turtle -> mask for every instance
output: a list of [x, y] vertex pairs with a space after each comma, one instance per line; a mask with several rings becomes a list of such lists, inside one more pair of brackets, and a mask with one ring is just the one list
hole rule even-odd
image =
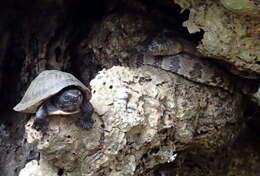
[[23, 97], [19, 103], [13, 108], [15, 111], [27, 113], [35, 113], [35, 120], [32, 127], [38, 131], [42, 131], [47, 129], [47, 124], [46, 117], [50, 115], [67, 115], [79, 113], [81, 112], [83, 116], [79, 123], [86, 129], [91, 129], [94, 123], [92, 116], [94, 110], [92, 105], [89, 101], [91, 97], [91, 92], [84, 84], [71, 74], [69, 73], [57, 70], [44, 70], [31, 82]]

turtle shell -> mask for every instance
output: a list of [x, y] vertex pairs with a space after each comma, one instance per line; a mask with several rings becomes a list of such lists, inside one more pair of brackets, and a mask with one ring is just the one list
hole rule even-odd
[[30, 113], [35, 113], [40, 105], [45, 101], [52, 96], [56, 94], [63, 89], [69, 86], [75, 86], [79, 88], [85, 94], [84, 96], [88, 101], [91, 97], [91, 93], [90, 91], [85, 85], [72, 75], [72, 74], [56, 70], [46, 70], [42, 72], [32, 81], [24, 95], [22, 99], [13, 109], [16, 111]]

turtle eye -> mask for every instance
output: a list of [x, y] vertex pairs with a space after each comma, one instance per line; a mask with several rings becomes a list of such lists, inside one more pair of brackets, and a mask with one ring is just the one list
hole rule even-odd
[[64, 98], [65, 100], [69, 100], [69, 96], [65, 95]]

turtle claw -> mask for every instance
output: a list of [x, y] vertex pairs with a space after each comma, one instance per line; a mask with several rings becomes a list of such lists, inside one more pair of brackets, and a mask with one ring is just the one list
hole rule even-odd
[[94, 122], [92, 119], [87, 121], [81, 120], [80, 122], [81, 124], [84, 129], [89, 129], [93, 127]]
[[34, 121], [34, 124], [33, 122], [32, 128], [33, 128], [38, 131], [43, 131], [47, 129], [47, 122], [43, 121], [36, 121], [38, 120]]

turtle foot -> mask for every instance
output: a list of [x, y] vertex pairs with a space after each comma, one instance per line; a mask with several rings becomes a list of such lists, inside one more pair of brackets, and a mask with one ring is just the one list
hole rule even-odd
[[39, 121], [35, 120], [32, 126], [32, 128], [33, 128], [38, 131], [43, 131], [47, 129], [47, 122], [45, 121]]
[[94, 121], [92, 119], [87, 121], [81, 120], [80, 122], [83, 128], [88, 129], [92, 128], [94, 123]]

